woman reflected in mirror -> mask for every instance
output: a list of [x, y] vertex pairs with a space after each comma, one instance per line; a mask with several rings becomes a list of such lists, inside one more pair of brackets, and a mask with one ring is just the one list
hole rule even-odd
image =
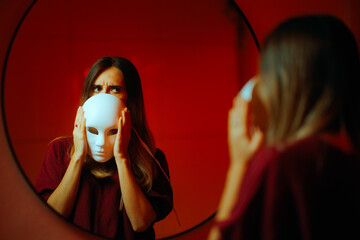
[[228, 129], [228, 139], [230, 163], [223, 192], [215, 222], [209, 236], [210, 240], [219, 239], [360, 239], [358, 228], [360, 224], [360, 161], [359, 157], [360, 141], [360, 98], [358, 93], [360, 84], [359, 72], [360, 68], [359, 55], [355, 39], [349, 29], [337, 18], [326, 15], [309, 15], [290, 19], [278, 26], [266, 39], [262, 49], [256, 90], [266, 111], [267, 123], [265, 128], [259, 128], [254, 121], [251, 101], [245, 99], [240, 95], [235, 98], [229, 114]]
[[[44, 162], [36, 183], [36, 189], [45, 201], [57, 212], [76, 225], [93, 233], [113, 239], [155, 239], [153, 224], [165, 218], [171, 211], [173, 207], [173, 196], [172, 189], [169, 179], [169, 171], [165, 156], [161, 150], [157, 149], [146, 121], [144, 102], [139, 74], [135, 67], [129, 60], [119, 57], [103, 57], [95, 62], [90, 69], [84, 83], [80, 103], [82, 107], [89, 98], [103, 94], [115, 96], [125, 107], [121, 110], [113, 128], [108, 133], [104, 134], [105, 139], [113, 137], [114, 140], [110, 150], [106, 153], [106, 144], [89, 141], [90, 134], [97, 138], [101, 135], [98, 129], [86, 126], [91, 119], [86, 117], [86, 111], [80, 106], [77, 112], [72, 136], [58, 138], [50, 143]], [[106, 115], [94, 119], [96, 123], [106, 121]], [[93, 149], [99, 145], [102, 150], [97, 152]]]

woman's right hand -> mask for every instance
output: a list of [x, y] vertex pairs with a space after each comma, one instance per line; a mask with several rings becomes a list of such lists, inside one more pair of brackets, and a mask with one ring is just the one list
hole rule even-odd
[[81, 106], [78, 109], [74, 125], [73, 136], [74, 146], [74, 150], [73, 157], [80, 159], [84, 159], [86, 157], [87, 153], [87, 148], [86, 127], [86, 120], [84, 116], [84, 112]]
[[53, 192], [48, 199], [47, 202], [50, 206], [60, 214], [67, 218], [71, 215], [73, 209], [77, 194], [79, 186], [82, 167], [87, 153], [87, 147], [86, 132], [84, 112], [80, 106], [76, 115], [73, 133], [74, 151], [71, 157], [71, 160], [63, 177], [60, 183]]

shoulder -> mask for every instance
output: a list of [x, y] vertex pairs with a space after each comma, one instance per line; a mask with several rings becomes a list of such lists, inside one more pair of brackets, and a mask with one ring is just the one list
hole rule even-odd
[[301, 159], [301, 161], [313, 159], [323, 158], [327, 156], [331, 156], [333, 154], [344, 154], [346, 153], [336, 148], [324, 141], [319, 138], [315, 137], [311, 137], [288, 143], [282, 143], [265, 147], [258, 152], [254, 157], [254, 159], [261, 159], [265, 160], [267, 164], [282, 163], [284, 162], [289, 163], [293, 163]]
[[53, 156], [57, 158], [62, 158], [66, 155], [68, 155], [71, 147], [73, 143], [73, 139], [70, 135], [69, 137], [60, 137], [53, 140], [49, 143], [49, 146], [47, 152], [47, 156], [49, 157]]
[[285, 177], [289, 175], [293, 176], [295, 172], [300, 173], [298, 172], [312, 171], [321, 159], [324, 159], [331, 152], [331, 148], [319, 139], [315, 138], [308, 138], [289, 143], [282, 143], [275, 145], [266, 146], [260, 149], [254, 156], [249, 163], [247, 171], [247, 177], [256, 182], [262, 181], [270, 175], [275, 176], [275, 175]]
[[168, 168], [168, 165], [166, 157], [163, 151], [157, 148], [156, 147], [156, 151], [154, 156], [159, 163], [162, 167]]
[[166, 158], [165, 155], [163, 151], [157, 148], [156, 147], [155, 155], [154, 155], [156, 159], [164, 161], [165, 160], [166, 162]]
[[308, 138], [302, 139], [292, 143], [282, 145], [281, 147], [278, 147], [278, 155], [276, 159], [280, 163], [287, 166], [296, 164], [296, 166], [307, 165], [308, 168], [312, 165], [320, 166], [318, 165], [324, 166], [334, 161], [342, 161], [345, 159], [354, 159], [356, 158], [354, 154], [348, 153], [328, 142], [319, 137], [310, 137]]
[[290, 143], [286, 143], [279, 145], [266, 147], [255, 156], [253, 160], [251, 172], [254, 172], [263, 179], [279, 179], [276, 181], [283, 181], [295, 184], [300, 183], [304, 186], [313, 184], [316, 182], [323, 181], [324, 178], [332, 178], [339, 175], [341, 172], [350, 174], [342, 174], [344, 178], [348, 178], [350, 175], [354, 175], [353, 172], [360, 171], [360, 161], [356, 155], [347, 153], [331, 144], [317, 137], [310, 137]]
[[256, 156], [260, 155], [262, 157], [267, 156], [273, 159], [281, 159], [285, 156], [295, 156], [295, 157], [308, 155], [311, 154], [324, 147], [324, 143], [318, 139], [316, 138], [305, 138], [307, 139], [303, 139], [293, 142], [284, 142], [274, 145], [267, 146], [260, 150]]
[[154, 156], [157, 162], [156, 163], [157, 167], [164, 171], [169, 175], [169, 169], [166, 157], [163, 151], [157, 148], [156, 147], [156, 151]]
[[172, 187], [170, 181], [170, 177], [169, 170], [165, 155], [162, 150], [156, 148], [154, 164], [156, 169], [155, 171], [155, 175], [151, 191], [147, 194], [157, 214], [156, 222], [164, 218], [169, 214], [173, 207], [173, 194]]
[[58, 147], [64, 147], [69, 146], [73, 143], [73, 139], [72, 136], [61, 136], [63, 137], [59, 137], [54, 139], [50, 141], [49, 146]]
[[55, 139], [50, 142], [41, 168], [36, 181], [35, 186], [36, 189], [44, 199], [48, 199], [53, 190], [57, 188], [63, 177], [66, 171], [69, 161], [70, 163], [69, 150], [72, 144], [72, 137], [61, 137]]

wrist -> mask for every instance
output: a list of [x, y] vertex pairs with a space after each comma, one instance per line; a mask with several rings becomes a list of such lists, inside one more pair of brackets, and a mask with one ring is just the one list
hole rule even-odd
[[245, 162], [231, 162], [229, 166], [227, 174], [230, 175], [234, 175], [232, 174], [238, 175], [236, 174], [242, 173], [246, 170], [247, 166], [247, 163]]
[[118, 155], [114, 156], [116, 162], [119, 166], [119, 164], [123, 165], [125, 165], [123, 164], [128, 165], [129, 161], [129, 159], [128, 155]]
[[77, 159], [81, 159], [85, 158], [86, 154], [77, 152], [76, 151], [72, 154], [72, 158]]
[[237, 169], [241, 168], [245, 168], [247, 166], [248, 162], [247, 160], [243, 159], [238, 159], [240, 158], [236, 159], [232, 158], [229, 165], [229, 168], [237, 168]]
[[87, 151], [85, 147], [85, 149], [80, 147], [75, 146], [74, 145], [73, 150], [71, 157], [73, 158], [80, 159], [85, 159], [86, 155], [87, 157]]
[[76, 155], [74, 154], [71, 158], [70, 164], [72, 164], [74, 166], [78, 166], [82, 167], [82, 166], [84, 162], [85, 157], [79, 156], [81, 155]]

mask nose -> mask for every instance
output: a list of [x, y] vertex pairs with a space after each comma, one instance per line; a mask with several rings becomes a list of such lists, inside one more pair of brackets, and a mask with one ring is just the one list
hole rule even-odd
[[105, 144], [105, 138], [104, 134], [99, 134], [96, 140], [96, 146], [103, 147]]

